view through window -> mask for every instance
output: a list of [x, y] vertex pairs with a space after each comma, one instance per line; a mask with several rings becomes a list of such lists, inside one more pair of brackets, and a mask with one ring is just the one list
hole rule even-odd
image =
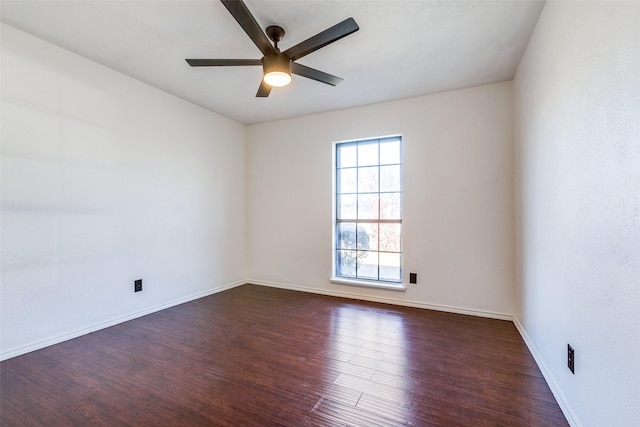
[[402, 227], [401, 154], [402, 148], [401, 137], [397, 136], [340, 143], [336, 144], [336, 153], [335, 236], [335, 277], [390, 282], [402, 282]]

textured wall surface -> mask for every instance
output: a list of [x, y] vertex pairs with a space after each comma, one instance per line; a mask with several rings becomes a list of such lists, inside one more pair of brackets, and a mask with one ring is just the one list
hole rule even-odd
[[[509, 315], [513, 313], [513, 259], [512, 114], [512, 84], [508, 82], [358, 108], [251, 126], [248, 135], [248, 217], [250, 278], [324, 292], [338, 292], [361, 297], [389, 298], [400, 302], [429, 304]], [[332, 260], [332, 162], [333, 142], [396, 134], [403, 135], [403, 233], [405, 292], [356, 287], [330, 283]], [[418, 285], [408, 285], [409, 272], [418, 272]]]
[[[546, 5], [515, 79], [517, 162], [519, 284], [517, 292], [517, 316], [532, 343], [562, 403], [575, 423], [587, 426], [638, 426], [640, 420], [640, 2], [551, 2]], [[575, 376], [566, 367], [567, 342], [574, 347], [576, 354]]]
[[[2, 196], [1, 224], [2, 230], [1, 347], [4, 358], [146, 310], [215, 289], [243, 278], [245, 252], [244, 189], [245, 127], [14, 29], [2, 25]], [[142, 277], [144, 291], [133, 294], [133, 280]]]

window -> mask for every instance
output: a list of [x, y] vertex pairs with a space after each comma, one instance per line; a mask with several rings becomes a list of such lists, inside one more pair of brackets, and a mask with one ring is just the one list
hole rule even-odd
[[334, 270], [336, 279], [363, 280], [402, 283], [402, 241], [401, 138], [399, 136], [339, 143], [335, 147], [335, 208], [334, 240], [335, 262]]

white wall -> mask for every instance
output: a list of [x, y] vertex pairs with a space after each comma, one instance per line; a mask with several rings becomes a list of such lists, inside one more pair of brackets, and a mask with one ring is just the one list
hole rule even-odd
[[[512, 144], [512, 83], [502, 83], [422, 97], [251, 126], [248, 135], [248, 230], [250, 237], [248, 252], [249, 277], [254, 281], [307, 290], [408, 303], [421, 306], [443, 306], [492, 315], [513, 313], [514, 294]], [[332, 143], [336, 141], [381, 136], [402, 133], [403, 141], [404, 216], [403, 221], [405, 282], [408, 289], [403, 292], [356, 287], [330, 283], [332, 255]], [[408, 272], [418, 272], [418, 285], [408, 285]]]
[[[519, 281], [517, 318], [561, 404], [575, 426], [640, 426], [640, 2], [551, 2], [546, 4], [515, 79], [517, 162], [518, 223]], [[575, 376], [566, 367], [566, 343], [571, 343], [576, 353]]]
[[[246, 127], [186, 102], [2, 24], [2, 205], [1, 357], [5, 358], [117, 321], [222, 288], [245, 278], [245, 149]], [[133, 294], [133, 280], [143, 278], [144, 291]]]

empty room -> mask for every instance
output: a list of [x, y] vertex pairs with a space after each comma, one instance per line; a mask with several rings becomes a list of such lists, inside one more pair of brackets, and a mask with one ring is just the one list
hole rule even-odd
[[299, 0], [2, 0], [0, 4], [1, 155], [0, 426], [178, 425], [183, 426], [640, 426], [640, 1], [490, 0]]

